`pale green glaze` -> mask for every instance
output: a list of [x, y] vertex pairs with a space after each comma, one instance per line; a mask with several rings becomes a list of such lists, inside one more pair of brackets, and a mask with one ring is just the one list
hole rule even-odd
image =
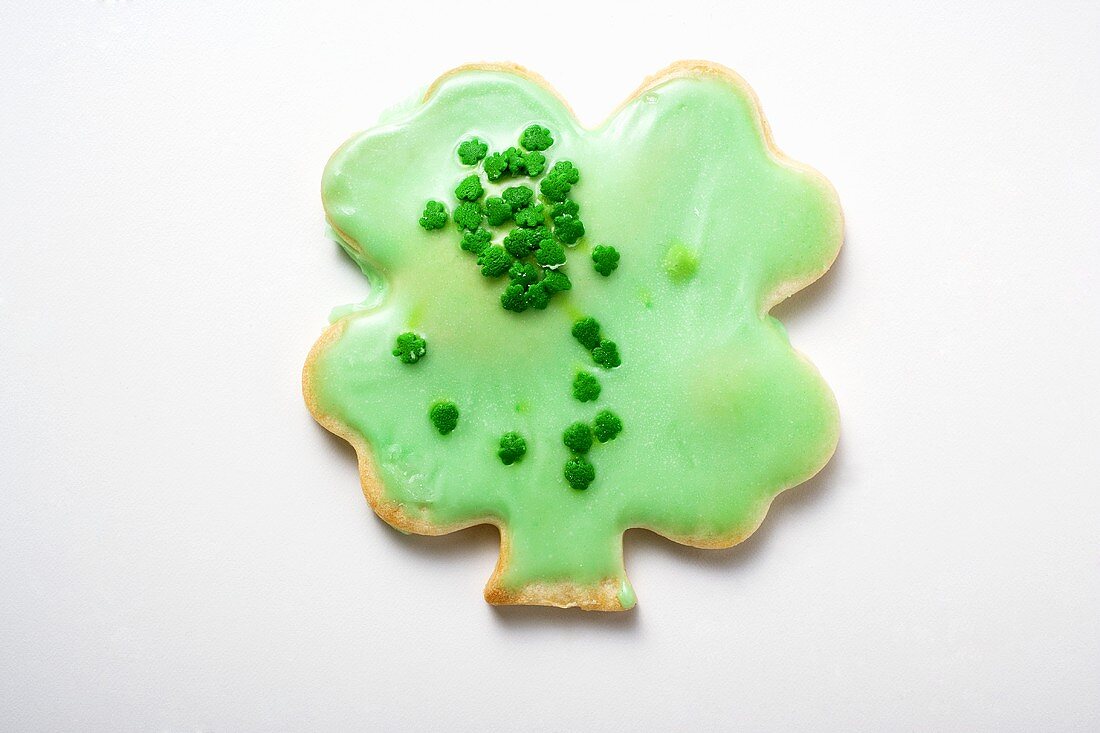
[[[498, 585], [512, 593], [539, 582], [592, 586], [610, 580], [621, 608], [635, 603], [622, 561], [622, 532], [643, 526], [694, 545], [729, 545], [752, 531], [776, 493], [809, 477], [829, 459], [837, 438], [837, 413], [831, 393], [810, 364], [793, 351], [780, 324], [765, 314], [777, 293], [791, 292], [825, 272], [840, 245], [841, 219], [835, 195], [822, 177], [781, 163], [769, 152], [750, 93], [723, 75], [699, 73], [668, 79], [637, 97], [597, 130], [583, 130], [552, 93], [521, 76], [495, 71], [466, 71], [447, 77], [425, 103], [390, 113], [381, 125], [350, 140], [330, 161], [322, 183], [326, 213], [381, 293], [369, 307], [345, 315], [343, 335], [316, 353], [306, 394], [316, 410], [368, 442], [383, 486], [382, 503], [443, 530], [488, 520], [503, 526], [512, 547]], [[541, 312], [509, 313], [497, 300], [506, 281], [484, 279], [459, 245], [455, 227], [428, 233], [416, 224], [427, 198], [454, 204], [452, 188], [469, 170], [453, 154], [459, 142], [476, 133], [496, 151], [515, 144], [521, 130], [534, 121], [551, 128], [556, 142], [547, 157], [573, 160], [583, 176], [573, 192], [589, 235], [568, 252], [573, 291]], [[607, 407], [621, 416], [626, 427], [619, 439], [591, 450], [598, 477], [586, 493], [570, 489], [563, 480], [562, 429]], [[610, 372], [596, 368], [569, 331], [578, 314], [594, 315], [618, 344], [624, 365]], [[389, 354], [396, 334], [411, 328], [427, 337], [429, 354], [417, 365], [404, 365]], [[456, 432], [442, 438], [429, 424], [427, 407], [440, 398], [455, 401], [463, 414]], [[572, 378], [579, 367], [596, 372], [604, 389], [597, 403], [580, 403], [571, 397]], [[528, 438], [524, 461], [505, 467], [494, 455], [500, 435], [513, 429]], [[613, 245], [622, 253], [619, 269], [606, 279], [593, 272], [589, 252], [596, 242]], [[697, 257], [695, 273], [670, 278], [668, 257], [679, 261]]]

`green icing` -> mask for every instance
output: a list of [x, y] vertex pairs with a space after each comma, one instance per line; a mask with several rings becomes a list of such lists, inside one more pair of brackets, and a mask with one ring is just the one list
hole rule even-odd
[[[309, 363], [306, 392], [315, 414], [367, 443], [382, 488], [375, 507], [402, 531], [450, 530], [485, 521], [500, 525], [509, 551], [494, 587], [512, 595], [548, 584], [569, 584], [578, 600], [586, 589], [613, 589], [606, 607], [630, 608], [636, 602], [623, 568], [622, 532], [642, 526], [691, 545], [727, 546], [752, 533], [775, 494], [808, 478], [829, 459], [837, 438], [838, 416], [832, 395], [811, 364], [792, 349], [780, 324], [766, 314], [772, 303], [823, 274], [841, 243], [841, 216], [835, 194], [820, 175], [778, 160], [765, 143], [761, 121], [748, 91], [721, 74], [700, 72], [668, 78], [627, 103], [613, 118], [594, 130], [583, 130], [554, 94], [523, 77], [501, 71], [469, 70], [446, 76], [423, 104], [390, 113], [385, 125], [351, 139], [331, 160], [323, 178], [323, 198], [329, 220], [381, 296], [342, 317]], [[549, 163], [569, 158], [583, 174], [568, 195], [580, 203], [587, 230], [623, 254], [613, 278], [596, 273], [587, 254], [573, 252], [565, 268], [574, 287], [556, 296], [548, 308], [516, 314], [500, 308], [501, 281], [482, 276], [453, 227], [428, 232], [418, 225], [426, 200], [452, 201], [455, 186], [471, 172], [455, 154], [457, 142], [476, 136], [496, 152], [507, 149], [535, 122], [553, 132]], [[563, 395], [563, 382], [592, 362], [570, 331], [575, 320], [587, 314], [596, 317], [616, 342], [624, 366], [600, 372], [600, 404], [612, 407], [627, 428], [618, 439], [592, 448], [597, 478], [585, 492], [564, 485], [561, 468], [572, 455], [562, 442], [562, 426], [593, 420], [594, 406]], [[430, 344], [431, 355], [411, 368], [389, 353], [415, 311], [416, 329]], [[461, 428], [443, 439], [424, 418], [425, 409], [446, 394], [463, 404]], [[506, 466], [497, 458], [500, 436], [510, 430], [526, 437], [524, 460]], [[504, 178], [486, 187], [492, 197], [515, 179]]]

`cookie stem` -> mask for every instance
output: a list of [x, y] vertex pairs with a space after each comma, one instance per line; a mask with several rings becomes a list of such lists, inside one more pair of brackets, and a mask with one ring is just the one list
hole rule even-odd
[[550, 527], [529, 528], [520, 535], [513, 530], [502, 536], [501, 556], [497, 568], [485, 589], [486, 600], [495, 605], [542, 605], [608, 611], [628, 610], [635, 605], [635, 594], [625, 574], [622, 549], [622, 535], [603, 533], [600, 542], [574, 542], [573, 533], [557, 531]]

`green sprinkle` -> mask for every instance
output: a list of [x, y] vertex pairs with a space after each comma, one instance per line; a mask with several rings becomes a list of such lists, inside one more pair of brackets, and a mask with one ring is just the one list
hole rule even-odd
[[567, 160], [562, 160], [555, 164], [548, 175], [553, 175], [561, 178], [571, 185], [579, 182], [579, 170], [575, 167], [573, 163]]
[[566, 480], [573, 489], [580, 490], [586, 490], [595, 479], [595, 470], [593, 464], [586, 458], [582, 456], [575, 456], [567, 461], [564, 466], [563, 474]]
[[527, 175], [534, 177], [540, 175], [545, 168], [546, 162], [546, 158], [541, 152], [533, 151], [525, 155], [523, 161], [523, 165]]
[[483, 167], [489, 180], [494, 182], [502, 178], [508, 169], [508, 159], [503, 153], [493, 153], [484, 160]]
[[579, 402], [588, 402], [595, 401], [599, 396], [601, 392], [601, 386], [597, 378], [588, 372], [578, 371], [575, 376], [572, 388], [573, 395]]
[[563, 201], [571, 189], [571, 185], [559, 177], [556, 177], [551, 174], [543, 178], [540, 184], [540, 190], [542, 194], [548, 201], [555, 202], [559, 202]]
[[488, 223], [493, 226], [499, 226], [505, 223], [512, 218], [512, 208], [503, 198], [497, 197], [490, 197], [486, 199], [485, 206]]
[[551, 202], [562, 203], [566, 198], [572, 186], [579, 181], [579, 172], [570, 161], [558, 161], [542, 180], [540, 184], [540, 190], [545, 198]]
[[397, 336], [392, 354], [405, 364], [414, 364], [426, 355], [426, 340], [414, 333], [410, 332], [406, 332]]
[[501, 196], [511, 207], [513, 211], [523, 208], [529, 205], [533, 199], [534, 193], [532, 189], [526, 186], [518, 186], [505, 188], [502, 192]]
[[593, 317], [585, 317], [575, 322], [571, 331], [572, 335], [586, 348], [590, 350], [597, 348], [600, 344], [600, 325]]
[[446, 401], [441, 401], [432, 405], [429, 412], [429, 419], [436, 429], [441, 435], [446, 435], [452, 432], [457, 425], [459, 414], [458, 409], [454, 402]]
[[576, 454], [585, 454], [591, 449], [593, 442], [593, 437], [592, 430], [588, 424], [583, 422], [576, 422], [568, 427], [563, 434], [563, 443], [570, 451]]
[[446, 208], [440, 201], [429, 200], [426, 204], [423, 214], [419, 220], [420, 226], [429, 231], [442, 228], [446, 223], [448, 217]]
[[545, 273], [542, 283], [547, 290], [552, 293], [563, 292], [571, 289], [571, 282], [564, 272], [560, 270], [550, 270]]
[[460, 247], [465, 251], [475, 254], [481, 254], [489, 245], [491, 241], [491, 233], [483, 228], [480, 227], [473, 231], [464, 232]]
[[583, 223], [578, 219], [570, 215], [562, 215], [553, 219], [555, 237], [562, 242], [569, 245], [575, 244], [580, 237], [584, 235], [585, 231]]
[[550, 213], [552, 218], [557, 218], [561, 216], [570, 216], [577, 217], [579, 212], [579, 207], [577, 203], [571, 200], [566, 200], [552, 205]]
[[520, 144], [526, 149], [532, 151], [543, 151], [549, 148], [553, 144], [553, 140], [548, 129], [537, 124], [533, 124], [525, 129], [521, 135], [520, 140]]
[[522, 227], [529, 228], [534, 228], [544, 223], [545, 219], [542, 204], [534, 204], [516, 211], [514, 217], [516, 224]]
[[592, 350], [592, 355], [595, 362], [602, 367], [606, 369], [612, 369], [621, 365], [621, 361], [616, 344], [612, 341], [606, 339], [602, 339], [597, 347]]
[[481, 183], [480, 178], [476, 175], [470, 175], [463, 179], [455, 189], [455, 195], [461, 201], [476, 201], [483, 195], [484, 189]]
[[543, 310], [548, 307], [550, 300], [551, 292], [546, 289], [545, 285], [541, 282], [537, 282], [529, 287], [525, 296], [527, 306], [539, 310]]
[[514, 147], [510, 147], [504, 153], [508, 166], [507, 173], [512, 176], [518, 176], [522, 175], [526, 172], [524, 155], [521, 151]]
[[510, 267], [513, 260], [511, 256], [501, 247], [497, 245], [493, 245], [485, 248], [479, 255], [477, 261], [481, 271], [481, 274], [487, 277], [498, 277], [506, 273]]
[[612, 246], [598, 245], [592, 250], [592, 259], [594, 264], [594, 268], [597, 272], [605, 277], [609, 276], [618, 267], [620, 256], [619, 252]]
[[537, 230], [533, 229], [515, 228], [503, 239], [503, 246], [513, 257], [520, 258], [527, 256], [537, 247], [540, 240], [535, 238]]
[[609, 410], [603, 410], [596, 414], [593, 423], [593, 431], [596, 439], [601, 443], [605, 443], [615, 439], [623, 431], [623, 424], [620, 418]]
[[681, 242], [674, 242], [667, 250], [663, 265], [670, 280], [675, 283], [681, 284], [687, 282], [696, 274], [698, 267], [698, 257], [696, 252]]
[[539, 273], [539, 268], [531, 263], [523, 262], [517, 260], [511, 266], [508, 272], [509, 279], [523, 286], [529, 286], [538, 281]]
[[457, 151], [457, 155], [462, 163], [469, 166], [475, 165], [486, 156], [488, 150], [488, 146], [478, 138], [474, 137], [460, 144]]
[[539, 244], [535, 257], [538, 264], [543, 267], [552, 268], [565, 264], [566, 260], [566, 256], [565, 251], [561, 244], [552, 239], [544, 239]]
[[515, 282], [511, 282], [504, 290], [500, 297], [501, 304], [504, 309], [519, 313], [527, 309], [528, 305], [525, 288], [522, 284]]
[[454, 220], [457, 226], [470, 231], [475, 230], [480, 227], [483, 216], [482, 208], [477, 202], [471, 201], [462, 202], [455, 210], [454, 215]]
[[497, 453], [501, 461], [506, 465], [511, 465], [519, 461], [524, 457], [527, 448], [526, 442], [522, 436], [515, 432], [507, 432], [501, 436]]

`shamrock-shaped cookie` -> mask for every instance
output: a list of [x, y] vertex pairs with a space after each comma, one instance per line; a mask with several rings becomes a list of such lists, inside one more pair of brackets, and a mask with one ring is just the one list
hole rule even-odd
[[324, 174], [323, 199], [328, 221], [373, 285], [370, 303], [344, 311], [317, 342], [304, 368], [305, 399], [318, 422], [356, 447], [365, 496], [379, 516], [401, 531], [435, 535], [489, 522], [501, 530], [501, 555], [484, 595], [491, 603], [556, 605], [605, 610], [629, 609], [636, 602], [623, 565], [622, 536], [627, 528], [644, 528], [686, 545], [713, 548], [732, 546], [755, 531], [776, 494], [809, 478], [827, 462], [837, 442], [838, 416], [832, 395], [812, 365], [794, 350], [769, 308], [825, 273], [842, 243], [842, 218], [835, 192], [823, 177], [776, 151], [754, 96], [739, 76], [708, 63], [680, 63], [651, 79], [604, 124], [586, 130], [545, 83], [513, 67], [482, 66], [457, 69], [437, 81], [419, 103], [390, 112], [374, 128], [351, 139], [333, 156]]

